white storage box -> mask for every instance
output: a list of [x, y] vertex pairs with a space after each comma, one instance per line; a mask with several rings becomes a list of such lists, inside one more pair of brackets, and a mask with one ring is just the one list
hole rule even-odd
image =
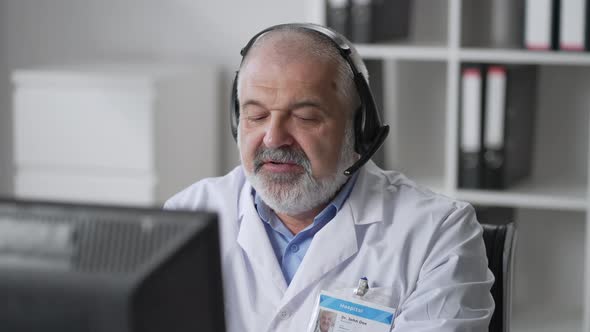
[[158, 205], [175, 192], [200, 178], [218, 175], [219, 138], [218, 72], [213, 65], [191, 66], [167, 66], [141, 65], [125, 66], [104, 65], [56, 69], [19, 70], [13, 73], [14, 95], [15, 192], [18, 197], [124, 204]]

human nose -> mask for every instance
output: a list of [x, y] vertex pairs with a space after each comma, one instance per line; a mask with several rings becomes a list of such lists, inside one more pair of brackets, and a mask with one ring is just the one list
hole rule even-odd
[[293, 138], [289, 132], [286, 120], [277, 116], [271, 117], [271, 121], [269, 121], [265, 134], [263, 142], [269, 148], [277, 148], [290, 145], [293, 143]]

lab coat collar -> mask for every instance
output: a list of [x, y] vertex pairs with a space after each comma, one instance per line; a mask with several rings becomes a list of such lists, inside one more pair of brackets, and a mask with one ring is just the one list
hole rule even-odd
[[287, 288], [287, 284], [282, 273], [273, 249], [263, 224], [255, 208], [253, 198], [251, 194], [252, 188], [250, 184], [246, 181], [240, 193], [239, 210], [239, 214], [240, 226], [237, 239], [239, 245], [244, 250], [247, 257], [256, 272], [260, 274], [262, 278], [268, 278], [278, 292], [278, 298], [280, 298]]
[[321, 277], [347, 260], [358, 252], [358, 241], [356, 231], [356, 225], [360, 225], [383, 221], [383, 186], [377, 185], [377, 181], [383, 181], [383, 177], [378, 176], [379, 168], [370, 160], [364, 167], [359, 170], [360, 174], [350, 195], [342, 208], [332, 220], [328, 223], [316, 234], [283, 299], [284, 304], [311, 285], [321, 279]]
[[388, 179], [382, 175], [382, 171], [373, 161], [369, 161], [359, 171], [360, 173], [356, 183], [347, 201], [346, 205], [350, 206], [352, 218], [356, 225], [363, 225], [378, 222], [382, 222], [384, 219], [383, 212], [384, 197], [383, 188], [388, 187], [381, 183]]
[[286, 304], [298, 294], [320, 279], [324, 275], [357, 253], [358, 249], [358, 242], [356, 232], [356, 225], [363, 225], [383, 221], [383, 187], [378, 182], [385, 181], [385, 177], [379, 175], [380, 169], [370, 160], [361, 170], [356, 183], [349, 197], [335, 217], [322, 228], [315, 236], [294, 278], [288, 288], [262, 222], [255, 209], [251, 193], [252, 187], [247, 181], [241, 191], [239, 208], [241, 221], [238, 242], [257, 271], [268, 276], [279, 293], [283, 294], [280, 307]]
[[329, 222], [315, 235], [307, 252], [287, 290], [281, 304], [285, 305], [298, 294], [319, 280], [327, 273], [338, 266], [352, 256], [357, 253], [358, 247], [355, 226], [352, 216], [352, 212], [350, 204], [345, 204], [336, 216]]

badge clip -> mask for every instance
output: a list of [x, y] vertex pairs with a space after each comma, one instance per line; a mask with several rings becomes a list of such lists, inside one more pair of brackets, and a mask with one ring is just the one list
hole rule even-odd
[[368, 291], [369, 290], [368, 279], [365, 277], [363, 277], [359, 279], [359, 280], [357, 288], [354, 290], [354, 294], [361, 297], [365, 295]]

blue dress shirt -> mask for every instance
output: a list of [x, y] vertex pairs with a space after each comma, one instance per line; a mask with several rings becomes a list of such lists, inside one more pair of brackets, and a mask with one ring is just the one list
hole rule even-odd
[[352, 190], [357, 177], [358, 172], [347, 182], [336, 196], [314, 219], [313, 223], [309, 225], [299, 233], [295, 235], [287, 228], [272, 210], [263, 201], [253, 188], [253, 193], [255, 206], [260, 217], [264, 222], [265, 228], [287, 284], [291, 282], [310, 245], [315, 234], [332, 219], [342, 207]]

